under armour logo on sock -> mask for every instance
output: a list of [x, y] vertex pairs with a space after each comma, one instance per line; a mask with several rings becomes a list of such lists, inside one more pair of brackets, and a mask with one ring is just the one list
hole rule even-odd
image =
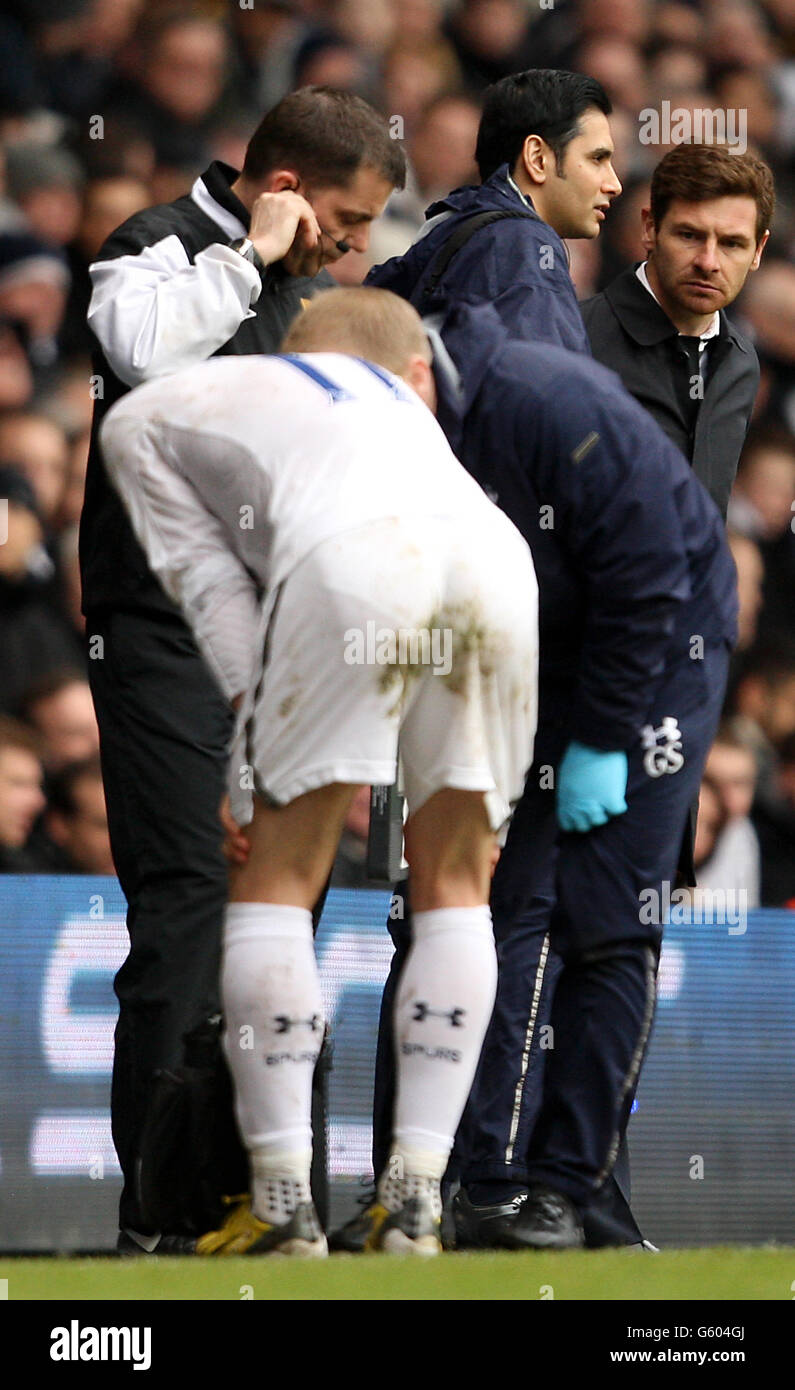
[[650, 777], [657, 778], [665, 774], [673, 774], [679, 771], [685, 763], [682, 748], [682, 738], [676, 717], [664, 717], [657, 730], [650, 725], [645, 726], [641, 733], [642, 746], [646, 750], [643, 761], [644, 769]]
[[457, 1007], [449, 1011], [433, 1010], [426, 1002], [415, 1002], [414, 1007], [413, 1021], [422, 1022], [431, 1017], [447, 1019], [452, 1027], [463, 1027], [462, 1020], [467, 1010]]
[[318, 1014], [313, 1014], [310, 1018], [306, 1019], [296, 1018], [291, 1018], [286, 1015], [279, 1015], [274, 1017], [274, 1021], [276, 1025], [276, 1032], [280, 1034], [289, 1033], [294, 1026], [305, 1026], [310, 1028], [313, 1033], [322, 1031], [322, 1017]]

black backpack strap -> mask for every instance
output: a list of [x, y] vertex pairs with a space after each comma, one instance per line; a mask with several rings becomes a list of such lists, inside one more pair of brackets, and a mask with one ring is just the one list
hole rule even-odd
[[461, 221], [441, 248], [432, 262], [429, 274], [422, 292], [423, 298], [429, 298], [435, 291], [450, 262], [460, 249], [479, 229], [496, 221], [511, 218], [526, 218], [529, 214], [516, 210], [502, 210], [496, 209], [472, 215]]

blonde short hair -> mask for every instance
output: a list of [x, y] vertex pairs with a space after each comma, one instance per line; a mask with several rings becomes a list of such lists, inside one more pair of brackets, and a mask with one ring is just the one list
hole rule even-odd
[[294, 322], [282, 344], [282, 352], [332, 351], [362, 357], [399, 375], [404, 372], [412, 356], [419, 355], [429, 363], [432, 353], [419, 316], [409, 303], [390, 291], [361, 287], [348, 287], [324, 291], [315, 296]]

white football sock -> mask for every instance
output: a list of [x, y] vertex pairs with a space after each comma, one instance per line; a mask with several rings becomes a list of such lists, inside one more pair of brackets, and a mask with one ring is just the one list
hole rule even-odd
[[397, 1058], [397, 1089], [393, 1130], [394, 1177], [402, 1176], [441, 1179], [471, 1086], [493, 1008], [497, 981], [497, 961], [490, 911], [486, 904], [474, 907], [437, 909], [413, 914], [413, 943], [405, 965], [395, 1001], [395, 1042]]
[[324, 1037], [323, 1007], [313, 941], [311, 912], [288, 904], [230, 903], [226, 911], [221, 990], [226, 1026], [225, 1049], [234, 1082], [238, 1123], [251, 1160], [253, 1211], [263, 1221], [285, 1221], [300, 1202], [308, 1200], [311, 1161], [311, 1090], [314, 1068]]

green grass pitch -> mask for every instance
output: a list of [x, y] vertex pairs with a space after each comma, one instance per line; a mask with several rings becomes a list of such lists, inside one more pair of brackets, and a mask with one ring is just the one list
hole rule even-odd
[[452, 1253], [430, 1260], [369, 1256], [334, 1256], [325, 1262], [247, 1258], [202, 1259], [22, 1258], [0, 1256], [0, 1281], [8, 1280], [8, 1300], [298, 1300], [337, 1301], [576, 1300], [739, 1300], [792, 1300], [795, 1283], [795, 1247], [716, 1247], [649, 1254], [638, 1251], [570, 1252], [551, 1254]]

